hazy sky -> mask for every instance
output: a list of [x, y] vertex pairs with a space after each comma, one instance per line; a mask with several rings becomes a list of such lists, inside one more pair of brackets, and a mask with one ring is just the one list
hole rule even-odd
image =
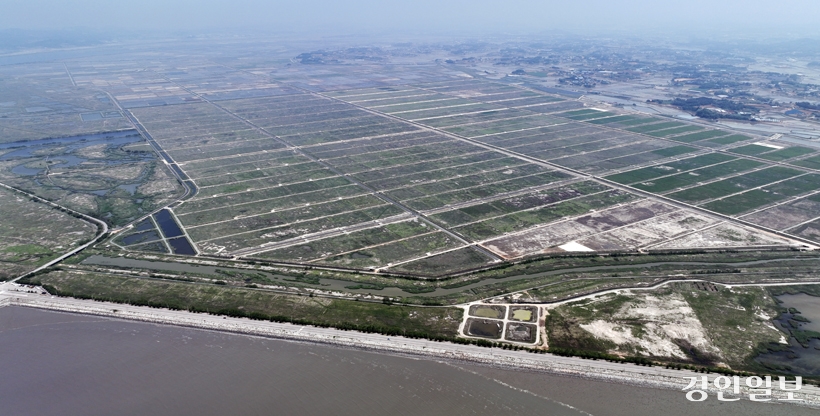
[[408, 0], [402, 1], [378, 0], [131, 0], [0, 0], [0, 29], [8, 29], [121, 28], [130, 30], [215, 31], [248, 29], [274, 31], [319, 32], [325, 34], [339, 34], [394, 31], [401, 32], [464, 32], [470, 34], [485, 32], [531, 32], [562, 30], [585, 32], [630, 31], [653, 31], [659, 33], [689, 31], [721, 31], [753, 33], [780, 33], [784, 35], [812, 35], [820, 32], [820, 0], [675, 0]]

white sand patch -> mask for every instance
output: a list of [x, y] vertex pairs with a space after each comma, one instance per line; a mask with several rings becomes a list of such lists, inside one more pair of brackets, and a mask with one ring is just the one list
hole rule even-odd
[[594, 250], [583, 245], [579, 243], [573, 241], [559, 246], [559, 248], [565, 251], [572, 252], [590, 252], [594, 251]]
[[[682, 296], [675, 294], [658, 297], [653, 295], [643, 294], [624, 306], [608, 320], [598, 320], [579, 326], [598, 338], [608, 340], [619, 345], [630, 346], [648, 355], [668, 357], [686, 358], [687, 356], [674, 341], [683, 340], [703, 352], [720, 355], [719, 351], [708, 339], [701, 323], [690, 306]], [[642, 322], [638, 325], [629, 322]]]
[[771, 148], [776, 149], [782, 149], [785, 147], [773, 144], [769, 142], [755, 142], [754, 145], [757, 145]]

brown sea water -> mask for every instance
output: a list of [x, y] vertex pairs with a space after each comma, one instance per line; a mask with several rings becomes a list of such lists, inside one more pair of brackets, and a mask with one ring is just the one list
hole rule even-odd
[[770, 405], [747, 402], [722, 403], [715, 400], [699, 403], [687, 402], [681, 392], [622, 385], [561, 376], [399, 356], [325, 346], [80, 315], [67, 314], [17, 307], [0, 308], [0, 415], [270, 415], [583, 415], [768, 415], [815, 415], [818, 410], [781, 405]]

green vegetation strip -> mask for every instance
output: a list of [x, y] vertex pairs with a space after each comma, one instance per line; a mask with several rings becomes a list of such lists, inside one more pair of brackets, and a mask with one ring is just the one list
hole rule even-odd
[[456, 336], [463, 312], [458, 308], [435, 307], [417, 307], [302, 296], [284, 295], [266, 291], [232, 287], [227, 285], [196, 284], [164, 281], [144, 278], [114, 276], [90, 272], [74, 273], [63, 271], [54, 271], [31, 279], [30, 283], [43, 285], [51, 294], [144, 306], [148, 306], [232, 316], [243, 316], [257, 319], [390, 334], [415, 336], [428, 338]]

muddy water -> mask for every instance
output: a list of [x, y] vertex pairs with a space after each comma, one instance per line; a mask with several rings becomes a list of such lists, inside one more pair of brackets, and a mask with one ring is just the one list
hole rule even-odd
[[680, 392], [627, 386], [587, 380], [429, 360], [197, 330], [14, 307], [0, 308], [0, 402], [3, 415], [227, 415], [492, 415], [606, 415], [618, 416], [719, 414], [724, 415], [813, 415], [817, 410], [796, 407], [742, 402], [722, 403], [717, 400], [690, 404]]
[[[820, 332], [820, 298], [801, 293], [793, 295], [782, 295], [777, 298], [783, 302], [779, 305], [784, 308], [795, 308], [800, 314], [784, 313], [774, 321], [775, 325], [785, 333], [789, 343], [779, 351], [762, 354], [755, 359], [760, 363], [775, 368], [788, 368], [790, 372], [800, 375], [809, 375], [820, 376], [820, 340], [816, 339], [809, 340], [808, 347], [803, 346], [794, 338], [788, 335], [790, 330], [803, 330]], [[796, 314], [811, 322], [794, 321]], [[792, 323], [797, 324], [798, 328], [793, 328]]]

